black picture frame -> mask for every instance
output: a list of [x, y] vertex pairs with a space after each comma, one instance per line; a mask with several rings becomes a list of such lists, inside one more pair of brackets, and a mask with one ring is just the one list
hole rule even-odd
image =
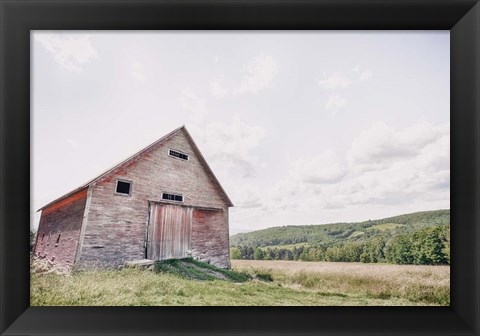
[[[394, 335], [479, 335], [480, 278], [479, 265], [480, 113], [480, 4], [475, 0], [209, 0], [115, 0], [0, 0], [1, 47], [0, 182], [0, 328], [2, 335], [140, 335], [146, 334], [173, 335], [255, 335], [331, 335], [385, 334]], [[390, 29], [407, 30], [438, 29], [451, 30], [451, 228], [452, 254], [450, 307], [60, 307], [29, 307], [29, 275], [30, 173], [30, 30], [66, 30], [73, 29], [90, 30], [206, 30], [210, 29], [283, 30], [363, 30]]]

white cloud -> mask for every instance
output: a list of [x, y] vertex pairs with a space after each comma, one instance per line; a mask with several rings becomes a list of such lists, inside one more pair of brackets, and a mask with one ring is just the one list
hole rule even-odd
[[442, 133], [435, 141], [429, 144], [422, 149], [420, 153], [419, 160], [419, 164], [421, 167], [434, 169], [435, 170], [448, 170], [450, 166], [450, 137], [449, 133]]
[[247, 209], [251, 212], [251, 209], [260, 209], [263, 205], [263, 198], [260, 189], [254, 186], [247, 184], [237, 184], [230, 182], [223, 182], [225, 187], [236, 208]]
[[342, 179], [342, 178], [347, 173], [346, 168], [336, 153], [332, 150], [328, 150], [319, 155], [302, 158], [298, 158], [292, 165], [292, 175], [301, 182], [313, 184], [324, 184], [335, 183]]
[[[434, 204], [433, 208], [448, 207], [450, 196], [450, 163], [449, 159], [450, 145], [449, 124], [438, 125], [422, 122], [399, 130], [379, 123], [362, 132], [353, 142], [350, 150], [343, 159], [330, 149], [317, 157], [297, 159], [291, 166], [288, 174], [266, 193], [268, 201], [266, 207], [271, 211], [278, 213], [292, 211], [319, 211], [352, 208], [352, 206], [412, 206], [416, 204]], [[366, 170], [365, 163], [371, 163]], [[360, 148], [356, 146], [365, 141]]]
[[302, 199], [301, 195], [306, 195], [303, 191], [303, 186], [300, 181], [287, 177], [276, 184], [270, 192], [270, 196], [272, 196], [268, 198], [272, 201], [267, 205], [271, 209], [283, 209], [281, 210], [296, 208], [302, 203], [301, 199]]
[[[388, 168], [365, 172], [350, 179], [344, 184], [337, 186], [331, 190], [326, 190], [326, 192], [333, 195], [344, 204], [348, 205], [357, 204], [387, 204], [398, 205], [408, 203], [414, 203], [421, 200], [426, 201], [442, 199], [449, 200], [449, 185], [450, 173], [449, 169], [445, 170], [437, 170], [432, 167], [422, 167], [418, 158], [415, 158], [396, 162]], [[352, 191], [352, 184], [357, 188]]]
[[132, 72], [131, 70], [131, 75], [132, 75], [134, 79], [140, 83], [144, 83], [145, 81], [145, 71], [142, 63], [138, 62], [134, 62]]
[[201, 121], [207, 113], [206, 102], [202, 99], [197, 96], [188, 86], [181, 93], [178, 97], [178, 100], [182, 108], [191, 114], [195, 122]]
[[347, 98], [343, 95], [339, 94], [338, 91], [346, 89], [355, 84], [369, 80], [373, 77], [372, 70], [365, 70], [361, 72], [361, 67], [358, 65], [347, 71], [338, 71], [334, 72], [329, 75], [324, 74], [322, 78], [317, 80], [317, 84], [323, 89], [333, 92], [329, 95], [325, 105], [325, 110], [330, 111], [330, 115], [333, 116], [347, 104]]
[[416, 124], [404, 129], [399, 130], [387, 125], [382, 122], [377, 122], [368, 129], [361, 132], [359, 136], [354, 139], [348, 154], [349, 161], [354, 164], [356, 169], [364, 170], [384, 168], [388, 166], [396, 160], [411, 157], [417, 155], [428, 145], [445, 136], [449, 136], [449, 128], [443, 125], [437, 126], [424, 122]]
[[338, 94], [333, 94], [335, 95], [330, 95], [326, 104], [325, 107], [327, 110], [331, 111], [331, 115], [335, 115], [338, 110], [342, 108], [346, 105], [346, 100], [342, 95]]
[[[214, 97], [223, 98], [230, 94], [257, 93], [271, 86], [273, 80], [276, 76], [278, 72], [278, 68], [277, 61], [272, 57], [261, 53], [259, 56], [255, 57], [244, 66], [244, 71], [245, 73], [243, 77], [237, 85], [237, 89], [225, 87], [222, 76], [214, 78], [210, 83], [210, 92]], [[217, 57], [214, 62], [218, 62]]]
[[276, 60], [272, 57], [268, 55], [262, 54], [256, 57], [255, 57], [247, 64], [245, 69], [246, 73], [240, 84], [240, 88], [234, 92], [239, 93], [257, 93], [262, 90], [270, 87], [273, 80], [276, 76], [278, 72], [278, 65]]
[[337, 71], [332, 73], [328, 75], [324, 73], [322, 78], [317, 80], [317, 84], [322, 88], [328, 90], [332, 90], [345, 89], [351, 86], [351, 85], [372, 79], [373, 75], [372, 70], [365, 70], [360, 73], [361, 68], [358, 65], [353, 68], [347, 71]]
[[358, 79], [359, 82], [366, 81], [372, 79], [373, 75], [372, 71], [368, 70], [367, 70], [363, 72], [362, 73]]
[[200, 141], [202, 151], [215, 168], [214, 171], [238, 171], [244, 177], [253, 177], [256, 169], [261, 165], [258, 158], [251, 153], [253, 149], [259, 145], [261, 139], [266, 135], [266, 131], [262, 127], [249, 125], [241, 121], [236, 115], [231, 123], [216, 122], [207, 125], [203, 128], [197, 127], [192, 127], [192, 132]]
[[48, 32], [34, 32], [34, 39], [40, 43], [45, 49], [52, 53], [56, 62], [69, 70], [76, 72], [80, 72], [83, 70], [82, 65], [87, 63], [91, 60], [98, 57], [98, 55], [90, 40], [90, 35], [82, 34], [78, 34], [65, 36], [61, 34], [57, 34]]
[[340, 71], [334, 73], [329, 76], [324, 76], [324, 78], [317, 81], [321, 88], [328, 89], [346, 88], [351, 85], [351, 79], [349, 78]]
[[449, 200], [450, 184], [450, 145], [449, 124], [435, 125], [426, 122], [422, 122], [403, 129], [397, 129], [382, 123], [377, 123], [362, 133], [354, 140], [348, 153], [349, 169], [349, 176], [336, 186], [327, 186], [324, 191], [335, 199], [347, 205], [356, 204], [396, 204], [423, 201]]
[[229, 92], [229, 90], [223, 87], [222, 82], [223, 81], [219, 78], [216, 78], [212, 80], [210, 84], [210, 91], [212, 95], [218, 98], [222, 98], [226, 96]]

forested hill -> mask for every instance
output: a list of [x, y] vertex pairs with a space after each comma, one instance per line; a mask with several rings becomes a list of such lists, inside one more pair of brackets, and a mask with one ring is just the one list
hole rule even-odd
[[318, 225], [288, 226], [276, 227], [245, 233], [241, 233], [234, 235], [230, 238], [230, 245], [233, 247], [237, 246], [250, 247], [262, 247], [305, 243], [311, 246], [331, 246], [346, 243], [364, 243], [379, 237], [386, 239], [396, 236], [415, 232], [426, 227], [450, 225], [450, 209], [447, 210], [439, 210], [411, 213], [388, 218], [349, 223], [338, 223]]

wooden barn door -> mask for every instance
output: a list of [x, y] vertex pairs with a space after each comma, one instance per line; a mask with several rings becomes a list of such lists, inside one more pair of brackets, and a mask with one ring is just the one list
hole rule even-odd
[[159, 260], [175, 258], [183, 258], [187, 256], [187, 251], [190, 250], [191, 242], [192, 220], [192, 208], [173, 205], [160, 204], [156, 203], [151, 203], [150, 208], [149, 223], [147, 241], [147, 251], [146, 255], [147, 259], [155, 260]]

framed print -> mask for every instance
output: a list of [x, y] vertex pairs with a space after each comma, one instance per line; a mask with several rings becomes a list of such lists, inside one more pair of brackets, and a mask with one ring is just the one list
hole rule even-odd
[[[411, 334], [479, 335], [479, 287], [479, 74], [480, 6], [477, 1], [382, 2], [352, 1], [179, 1], [28, 1], [1, 2], [1, 217], [0, 330], [4, 335], [35, 334]], [[37, 232], [28, 245], [26, 232], [32, 224]], [[409, 295], [400, 296], [388, 281]], [[362, 292], [348, 287], [361, 282]], [[163, 288], [173, 295], [158, 295]]]

